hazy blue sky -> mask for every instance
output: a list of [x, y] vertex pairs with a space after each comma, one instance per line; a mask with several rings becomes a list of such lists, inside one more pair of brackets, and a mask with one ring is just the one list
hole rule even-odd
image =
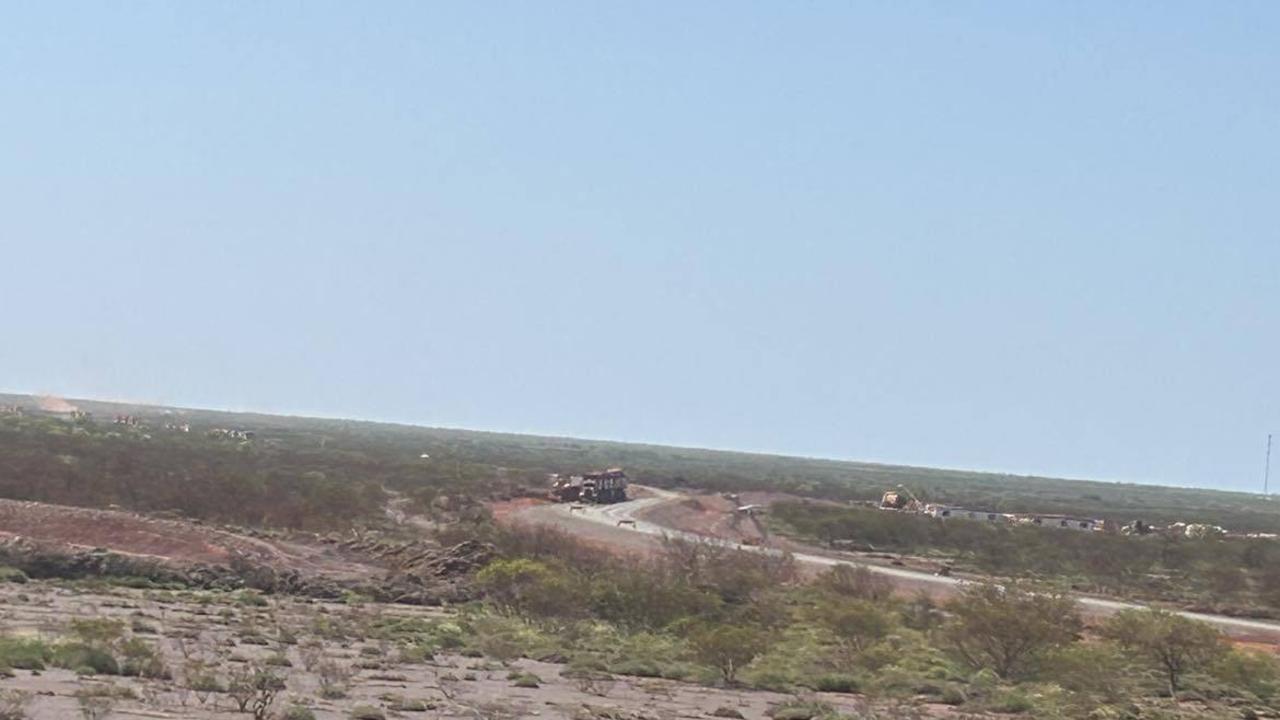
[[1280, 7], [1278, 3], [734, 2], [5, 3], [0, 24], [0, 389], [189, 405], [292, 412], [1083, 477], [1257, 489], [1266, 433], [1280, 427]]

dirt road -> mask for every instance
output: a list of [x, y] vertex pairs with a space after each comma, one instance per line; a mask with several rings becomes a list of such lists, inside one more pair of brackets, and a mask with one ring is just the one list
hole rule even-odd
[[[645, 519], [645, 514], [663, 504], [688, 501], [689, 496], [655, 488], [639, 488], [642, 497], [613, 505], [588, 505], [548, 504], [527, 508], [517, 516], [522, 520], [552, 524], [596, 542], [621, 543], [628, 547], [650, 546], [661, 537], [675, 537], [737, 547], [747, 551], [774, 554], [783, 552], [773, 548], [746, 545], [664, 526]], [[827, 568], [839, 565], [858, 565], [889, 578], [896, 586], [913, 592], [922, 589], [936, 595], [952, 594], [970, 581], [891, 566], [869, 564], [815, 550], [807, 552], [802, 550], [791, 552], [797, 561], [810, 567]], [[1280, 644], [1280, 623], [1184, 611], [1177, 611], [1180, 615], [1209, 623], [1235, 638]], [[1105, 616], [1127, 609], [1146, 607], [1140, 604], [1080, 595], [1077, 599], [1085, 612], [1091, 615]]]

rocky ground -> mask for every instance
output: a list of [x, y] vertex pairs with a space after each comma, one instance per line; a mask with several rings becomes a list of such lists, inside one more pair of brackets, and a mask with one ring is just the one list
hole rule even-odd
[[[13, 670], [10, 677], [0, 677], [0, 694], [23, 693], [30, 720], [61, 720], [78, 717], [89, 698], [99, 698], [113, 718], [242, 718], [230, 693], [192, 691], [191, 668], [210, 668], [223, 682], [240, 668], [268, 668], [284, 681], [270, 711], [277, 714], [299, 704], [321, 719], [349, 718], [364, 711], [371, 717], [490, 718], [540, 717], [579, 720], [668, 719], [710, 717], [766, 718], [776, 707], [797, 701], [793, 695], [715, 689], [666, 680], [622, 677], [567, 677], [566, 666], [528, 660], [503, 663], [490, 658], [440, 654], [432, 658], [410, 658], [386, 640], [360, 636], [370, 628], [394, 622], [448, 620], [448, 609], [372, 604], [357, 606], [292, 598], [273, 598], [247, 603], [236, 593], [177, 593], [120, 589], [95, 591], [41, 582], [0, 585], [0, 638], [37, 638], [56, 644], [75, 619], [120, 619], [134, 636], [159, 649], [170, 678], [147, 679], [94, 675], [67, 669]], [[850, 713], [874, 712], [876, 717], [950, 716], [950, 708], [871, 708], [856, 696], [824, 694], [810, 698]], [[323, 688], [336, 686], [326, 673], [342, 678], [335, 683], [341, 695]]]
[[471, 594], [466, 582], [470, 573], [489, 559], [490, 549], [474, 542], [444, 548], [416, 533], [397, 538], [376, 531], [324, 536], [309, 534], [282, 535], [218, 528], [179, 518], [154, 517], [118, 510], [100, 510], [0, 499], [0, 564], [18, 568], [33, 578], [63, 578], [124, 577], [210, 589], [234, 589], [244, 587], [334, 600], [351, 591], [383, 601], [430, 605], [467, 599]]

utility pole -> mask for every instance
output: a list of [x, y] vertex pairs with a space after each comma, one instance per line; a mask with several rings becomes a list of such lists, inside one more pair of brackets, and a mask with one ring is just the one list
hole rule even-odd
[[1269, 472], [1272, 442], [1272, 435], [1268, 434], [1265, 466], [1264, 475], [1264, 496], [1268, 496], [1269, 492]]

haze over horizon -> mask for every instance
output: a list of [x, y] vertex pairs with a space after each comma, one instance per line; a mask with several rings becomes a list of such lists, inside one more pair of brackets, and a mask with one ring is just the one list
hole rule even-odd
[[0, 342], [0, 391], [349, 418], [1078, 478], [1259, 491], [1267, 432], [1280, 433], [1280, 202], [1279, 8], [1273, 4], [1049, 7], [997, 4], [599, 6], [591, 3], [437, 7], [413, 4], [14, 6], [0, 29], [0, 94], [7, 110], [0, 139], [0, 302], [7, 310]]

